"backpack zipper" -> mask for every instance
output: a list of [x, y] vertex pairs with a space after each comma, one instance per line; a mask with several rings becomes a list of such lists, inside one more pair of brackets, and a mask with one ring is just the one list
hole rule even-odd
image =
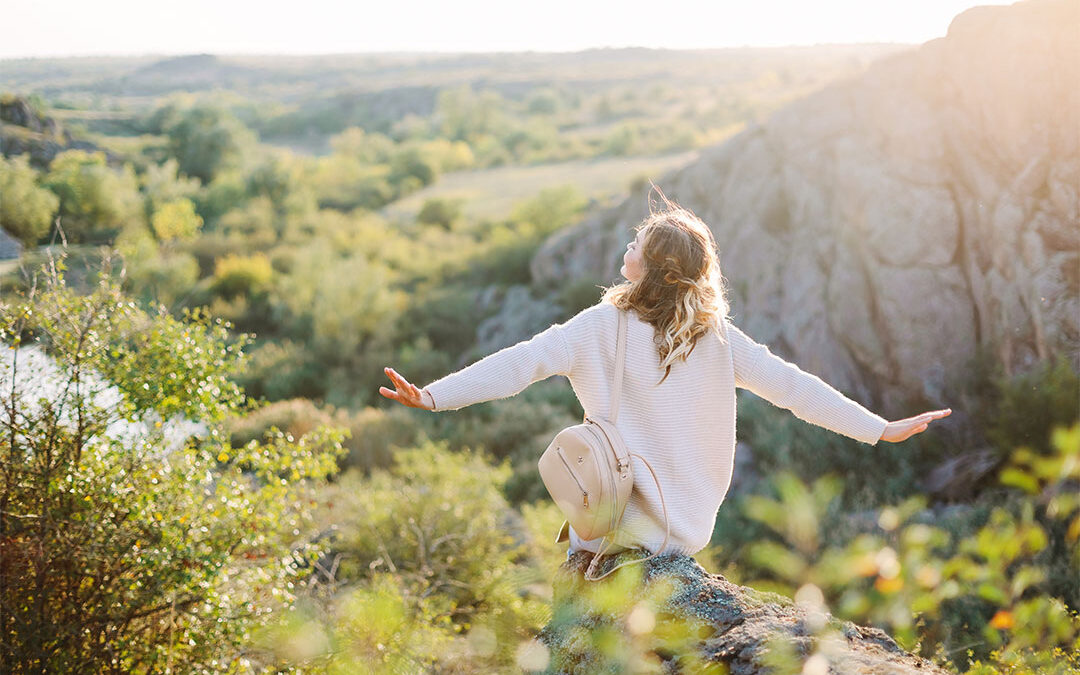
[[588, 493], [583, 488], [578, 478], [571, 468], [563, 454], [561, 448], [557, 448], [557, 453], [568, 472], [578, 486], [582, 493], [583, 499], [583, 506], [588, 509], [589, 506]]
[[[602, 436], [606, 436], [606, 432], [596, 427], [600, 426], [590, 420], [591, 424], [588, 428], [597, 440], [601, 447], [605, 445]], [[610, 499], [614, 500], [617, 493], [617, 486], [615, 477], [611, 476], [609, 480]], [[617, 515], [613, 508], [610, 516], [609, 529], [614, 530], [617, 525]], [[615, 455], [617, 466], [617, 470], [621, 473], [623, 470], [623, 464], [613, 446], [612, 450]]]

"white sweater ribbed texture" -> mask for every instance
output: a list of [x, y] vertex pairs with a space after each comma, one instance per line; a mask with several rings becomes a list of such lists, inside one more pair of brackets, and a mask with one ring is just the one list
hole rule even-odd
[[[815, 376], [782, 359], [726, 321], [727, 343], [716, 333], [701, 337], [686, 361], [676, 359], [664, 384], [656, 385], [664, 374], [654, 340], [655, 328], [629, 310], [624, 381], [616, 426], [630, 450], [645, 457], [658, 477], [670, 520], [670, 538], [663, 552], [692, 555], [709, 545], [719, 507], [731, 483], [736, 443], [736, 387], [744, 388], [812, 424], [875, 446], [888, 421], [866, 409]], [[602, 301], [530, 338], [485, 357], [426, 386], [438, 411], [455, 410], [469, 405], [515, 395], [533, 383], [555, 375], [566, 376], [586, 414], [609, 418], [614, 377], [618, 308]], [[644, 463], [632, 457], [635, 483], [615, 544], [655, 551], [662, 545], [666, 531], [658, 488]], [[601, 540], [582, 540], [571, 530], [571, 550], [596, 550]]]

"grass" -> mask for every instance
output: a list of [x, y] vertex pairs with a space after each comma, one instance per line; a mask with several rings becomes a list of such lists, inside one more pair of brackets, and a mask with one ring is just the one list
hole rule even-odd
[[436, 183], [391, 204], [383, 209], [383, 215], [391, 219], [412, 219], [428, 199], [462, 199], [465, 217], [473, 220], [496, 219], [509, 216], [514, 206], [546, 188], [572, 184], [588, 197], [602, 200], [615, 195], [624, 195], [630, 183], [637, 177], [644, 176], [657, 180], [664, 174], [689, 163], [697, 157], [697, 150], [668, 155], [644, 157], [591, 159], [533, 166], [517, 166], [451, 173], [440, 177]]

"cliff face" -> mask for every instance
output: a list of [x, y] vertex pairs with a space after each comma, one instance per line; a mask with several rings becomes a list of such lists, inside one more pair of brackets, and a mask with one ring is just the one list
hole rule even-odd
[[[547, 673], [649, 672], [755, 674], [774, 668], [778, 672], [873, 673], [877, 675], [940, 674], [947, 672], [919, 657], [905, 653], [884, 631], [837, 620], [813, 603], [798, 604], [782, 596], [732, 584], [720, 575], [710, 575], [688, 556], [661, 556], [637, 565], [631, 565], [596, 583], [582, 579], [592, 554], [578, 551], [560, 569], [554, 583], [553, 618], [538, 636], [549, 652]], [[631, 551], [604, 558], [598, 574], [641, 554]]]
[[[1073, 0], [1029, 0], [1006, 7], [977, 7], [958, 15], [945, 37], [874, 63], [863, 75], [792, 104], [722, 145], [703, 151], [696, 162], [656, 182], [671, 197], [695, 211], [715, 231], [736, 323], [778, 352], [884, 414], [905, 412], [913, 402], [948, 405], [959, 373], [980, 345], [988, 348], [1009, 372], [1021, 371], [1041, 359], [1065, 352], [1080, 371], [1080, 53], [1080, 5]], [[625, 243], [648, 210], [644, 190], [617, 207], [551, 238], [531, 263], [534, 279], [544, 285], [586, 280], [607, 284], [617, 279]]]

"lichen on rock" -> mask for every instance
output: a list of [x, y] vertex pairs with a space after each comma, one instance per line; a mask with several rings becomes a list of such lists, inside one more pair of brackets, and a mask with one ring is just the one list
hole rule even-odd
[[[709, 574], [692, 557], [680, 555], [659, 556], [640, 564], [630, 565], [597, 582], [586, 581], [583, 575], [593, 555], [582, 550], [571, 555], [558, 571], [554, 580], [553, 615], [538, 637], [551, 653], [547, 672], [577, 674], [639, 672], [682, 673], [728, 673], [732, 675], [772, 672], [804, 672], [803, 666], [813, 658], [819, 673], [945, 673], [931, 662], [905, 652], [883, 631], [842, 621], [813, 606], [797, 603], [787, 597], [733, 584], [720, 575]], [[643, 551], [629, 550], [603, 559], [596, 574], [602, 574], [618, 564], [645, 556]]]

